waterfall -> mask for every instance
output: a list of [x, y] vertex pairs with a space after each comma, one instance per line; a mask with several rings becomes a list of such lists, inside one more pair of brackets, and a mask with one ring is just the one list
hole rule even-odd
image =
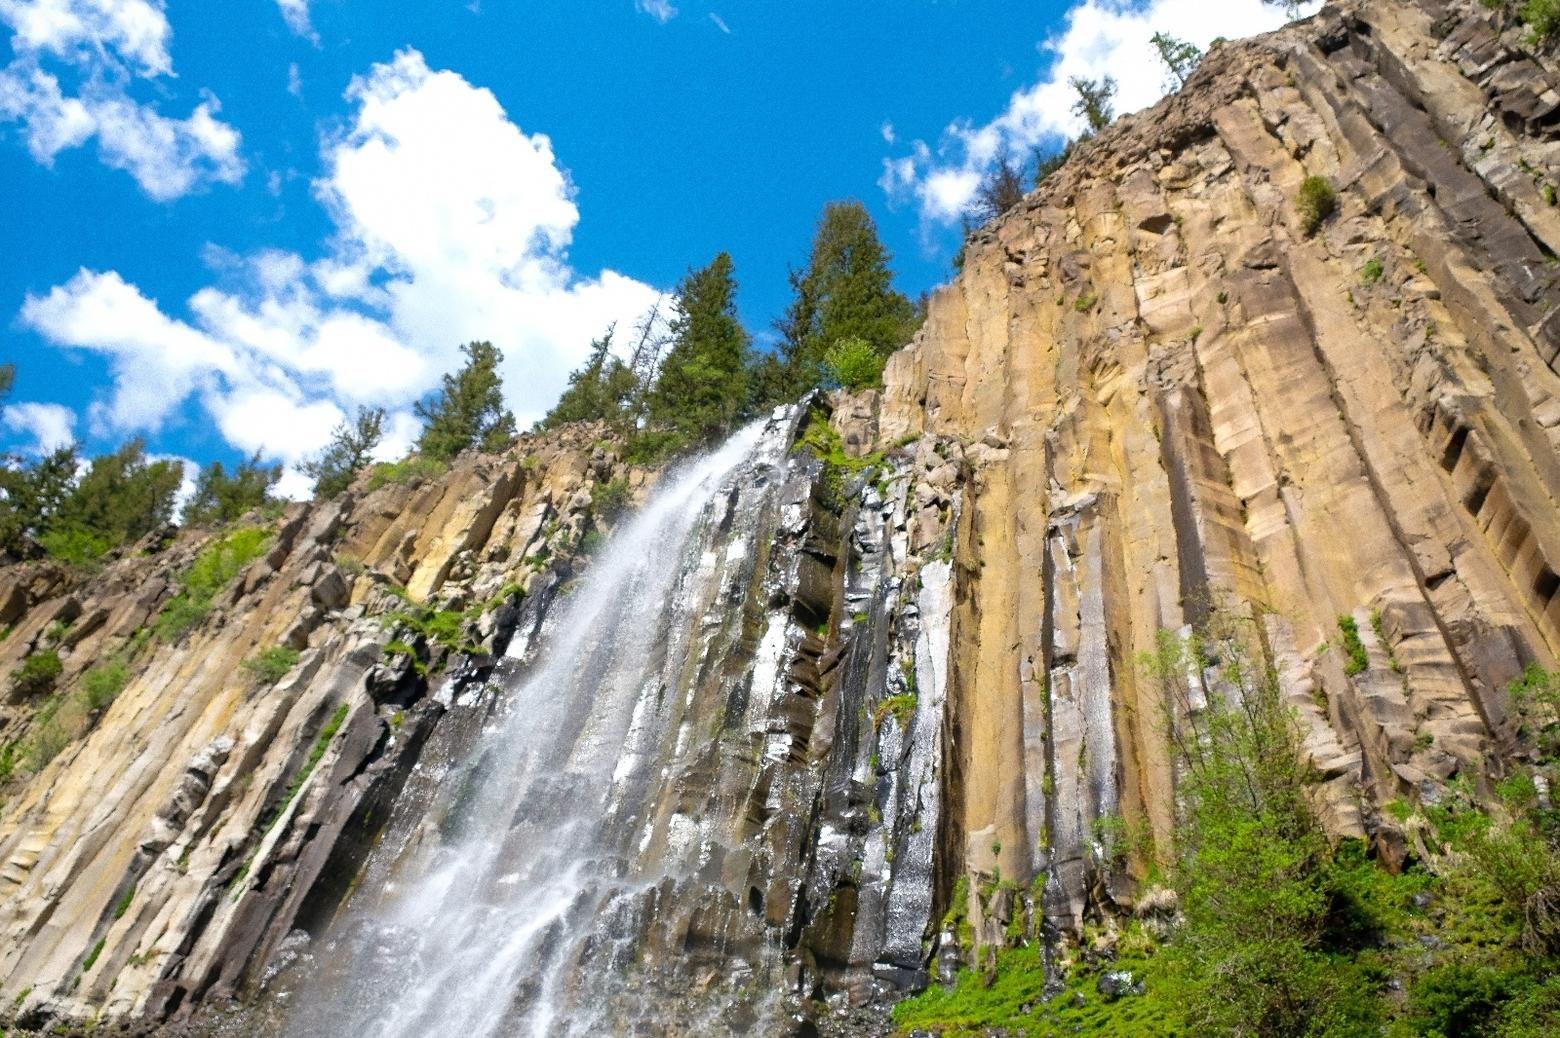
[[[785, 411], [745, 429], [719, 449], [668, 474], [639, 513], [625, 520], [585, 575], [555, 604], [535, 642], [503, 661], [485, 687], [450, 689], [451, 709], [418, 766], [350, 900], [308, 954], [310, 977], [292, 994], [287, 1033], [295, 1038], [400, 1038], [667, 1033], [672, 1008], [639, 990], [647, 970], [641, 934], [655, 923], [657, 902], [711, 866], [716, 825], [683, 808], [669, 778], [690, 748], [714, 740], [719, 719], [693, 705], [694, 689], [724, 663], [719, 632], [736, 591], [749, 585], [763, 545], [763, 517], [773, 515], [796, 416]], [[778, 989], [750, 975], [705, 977], [706, 982]], [[682, 1005], [694, 1024], [699, 1010]]]

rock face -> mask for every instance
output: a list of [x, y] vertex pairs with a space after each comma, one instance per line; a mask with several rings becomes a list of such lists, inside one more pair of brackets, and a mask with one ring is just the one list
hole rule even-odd
[[[1336, 836], [1369, 836], [1389, 856], [1402, 842], [1380, 804], [1434, 796], [1453, 775], [1486, 783], [1517, 752], [1503, 688], [1529, 661], [1553, 666], [1560, 647], [1560, 141], [1560, 76], [1474, 0], [1346, 0], [1279, 34], [1215, 49], [1182, 93], [1088, 141], [1021, 206], [971, 241], [961, 275], [935, 296], [918, 339], [890, 361], [882, 393], [820, 401], [772, 418], [745, 473], [714, 499], [654, 656], [680, 661], [642, 691], [617, 787], [607, 805], [644, 825], [642, 841], [590, 847], [612, 877], [659, 876], [632, 895], [596, 890], [545, 944], [549, 958], [610, 968], [620, 988], [564, 984], [576, 1004], [677, 1010], [612, 1016], [603, 1033], [746, 1033], [764, 1012], [833, 1034], [873, 1031], [871, 1008], [1018, 935], [1053, 938], [1100, 914], [1174, 912], [1166, 890], [1140, 890], [1144, 850], [1113, 845], [1117, 819], [1170, 842], [1176, 777], [1157, 692], [1137, 663], [1159, 636], [1232, 615], [1253, 624], [1301, 725], [1322, 818]], [[646, 498], [657, 474], [630, 469], [596, 428], [528, 438], [503, 457], [465, 457], [447, 472], [284, 512], [260, 555], [218, 594], [207, 617], [176, 641], [142, 643], [209, 534], [156, 539], [91, 578], [42, 562], [0, 569], [0, 669], [51, 645], [63, 659], [62, 695], [77, 696], [88, 668], [117, 654], [130, 660], [124, 691], [57, 737], [60, 752], [10, 780], [0, 824], [0, 1018], [26, 1027], [107, 1017], [145, 1028], [221, 1029], [230, 999], [254, 1006], [233, 1033], [267, 1033], [310, 971], [332, 970], [343, 930], [388, 884], [395, 853], [445, 840], [439, 776], [471, 757], [502, 700], [540, 659], [574, 586], [594, 587], [586, 546], [612, 527], [610, 501]], [[12, 695], [0, 711], [0, 742], [37, 745], [48, 701]], [[800, 424], [828, 417], [848, 466], [785, 450]], [[1297, 202], [1306, 177], [1325, 177], [1337, 190], [1337, 210], [1309, 235]], [[301, 653], [272, 687], [238, 664], [275, 645]], [[525, 1008], [549, 978], [528, 977], [514, 997]], [[567, 757], [611, 763], [597, 747]]]

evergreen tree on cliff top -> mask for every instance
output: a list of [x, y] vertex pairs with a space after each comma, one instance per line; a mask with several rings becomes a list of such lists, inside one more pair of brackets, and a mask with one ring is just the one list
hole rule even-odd
[[491, 452], [504, 449], [517, 437], [514, 415], [503, 406], [502, 380], [497, 370], [504, 357], [498, 348], [486, 341], [469, 343], [461, 348], [469, 360], [461, 370], [444, 376], [442, 390], [432, 402], [416, 404], [415, 411], [426, 423], [416, 447], [418, 453], [427, 458], [446, 461], [465, 450], [475, 447]]
[[780, 334], [790, 383], [788, 396], [793, 396], [822, 381], [826, 354], [842, 340], [861, 339], [885, 356], [904, 345], [914, 332], [918, 315], [911, 301], [892, 287], [891, 255], [879, 239], [874, 221], [861, 203], [854, 200], [827, 204], [819, 220], [807, 266], [790, 274], [795, 298], [775, 327]]
[[690, 272], [679, 285], [671, 329], [672, 344], [661, 365], [659, 378], [648, 399], [650, 424], [669, 431], [686, 443], [709, 442], [730, 431], [745, 412], [748, 399], [749, 337], [738, 320], [735, 303], [736, 286], [731, 257], [722, 251], [706, 268]]
[[553, 409], [538, 424], [539, 428], [550, 429], [572, 422], [604, 420], [617, 424], [622, 421], [630, 408], [639, 383], [630, 367], [611, 353], [616, 327], [609, 327], [603, 336], [592, 342], [590, 356], [585, 365], [570, 374], [568, 386]]

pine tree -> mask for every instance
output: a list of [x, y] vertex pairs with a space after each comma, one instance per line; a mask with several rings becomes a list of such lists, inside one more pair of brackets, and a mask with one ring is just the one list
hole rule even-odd
[[915, 308], [905, 296], [893, 289], [892, 257], [880, 241], [874, 221], [860, 202], [847, 201], [828, 204], [819, 219], [807, 267], [790, 275], [795, 298], [775, 327], [781, 335], [786, 368], [785, 377], [771, 380], [779, 383], [781, 399], [788, 399], [821, 382], [825, 355], [838, 341], [861, 338], [885, 356], [909, 341], [917, 324]]
[[592, 342], [590, 357], [584, 366], [569, 375], [569, 385], [555, 406], [538, 424], [538, 428], [549, 429], [573, 422], [605, 420], [620, 425], [631, 407], [638, 383], [631, 368], [611, 352], [616, 326], [609, 328], [602, 337]]
[[282, 469], [280, 465], [268, 467], [262, 465], [260, 451], [241, 462], [229, 476], [221, 461], [215, 461], [203, 468], [197, 480], [194, 494], [186, 505], [182, 515], [184, 523], [191, 525], [221, 525], [234, 521], [253, 509], [260, 508], [273, 500], [270, 492], [281, 477]]
[[146, 455], [144, 441], [137, 437], [112, 454], [98, 456], [60, 499], [56, 508], [40, 520], [38, 542], [53, 555], [75, 561], [88, 561], [117, 546], [132, 542], [171, 521], [175, 497], [183, 479], [183, 465], [173, 460], [150, 460]]
[[347, 490], [356, 475], [371, 462], [373, 452], [381, 441], [386, 413], [384, 409], [359, 406], [353, 421], [340, 424], [332, 432], [330, 442], [319, 455], [303, 463], [299, 470], [315, 480], [314, 492], [317, 497], [326, 498], [333, 497]]
[[1156, 32], [1151, 38], [1151, 42], [1155, 48], [1160, 59], [1172, 77], [1172, 81], [1167, 82], [1167, 87], [1174, 89], [1183, 86], [1202, 59], [1202, 51], [1194, 45], [1161, 32]]
[[78, 449], [73, 445], [65, 445], [27, 465], [21, 458], [6, 459], [8, 463], [0, 467], [0, 552], [15, 558], [25, 557], [29, 554], [28, 541], [42, 534], [49, 519], [58, 512], [60, 505], [68, 495], [79, 465]]
[[737, 317], [732, 259], [723, 251], [704, 269], [689, 272], [679, 286], [671, 329], [671, 347], [662, 362], [659, 377], [649, 396], [649, 416], [653, 426], [672, 432], [683, 443], [706, 443], [730, 431], [746, 411], [749, 340]]
[[414, 410], [426, 423], [417, 444], [417, 452], [425, 457], [438, 460], [448, 460], [463, 451], [474, 447], [490, 452], [504, 450], [516, 437], [515, 418], [503, 405], [502, 382], [497, 368], [504, 358], [498, 348], [486, 341], [469, 343], [461, 348], [469, 360], [460, 371], [444, 375], [442, 392], [429, 404], [418, 403]]
[[1107, 128], [1114, 118], [1114, 100], [1117, 90], [1117, 81], [1108, 75], [1099, 80], [1073, 76], [1069, 82], [1077, 97], [1071, 109], [1072, 113], [1085, 121], [1093, 134]]

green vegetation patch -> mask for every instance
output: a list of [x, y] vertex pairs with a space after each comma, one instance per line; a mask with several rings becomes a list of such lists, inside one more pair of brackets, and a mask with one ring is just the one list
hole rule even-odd
[[180, 576], [181, 591], [166, 604], [153, 623], [155, 635], [163, 641], [176, 641], [198, 625], [209, 613], [216, 595], [253, 561], [263, 555], [272, 539], [266, 528], [250, 526], [237, 528], [210, 544], [200, 552], [188, 570]]
[[825, 370], [830, 381], [843, 388], [854, 391], [880, 386], [887, 356], [865, 339], [858, 336], [839, 339], [824, 355], [823, 360]]
[[448, 468], [446, 461], [418, 456], [414, 456], [395, 462], [378, 463], [372, 466], [368, 488], [372, 491], [388, 485], [398, 485], [431, 480], [443, 474]]
[[1337, 623], [1342, 636], [1344, 650], [1346, 655], [1345, 668], [1346, 674], [1352, 677], [1363, 673], [1368, 669], [1369, 663], [1367, 651], [1360, 638], [1357, 623], [1351, 615], [1343, 614], [1338, 616]]
[[114, 657], [95, 666], [83, 674], [80, 684], [80, 692], [83, 705], [90, 712], [103, 710], [115, 699], [128, 683], [130, 672], [128, 664], [123, 658]]
[[1302, 182], [1297, 203], [1297, 210], [1303, 232], [1308, 236], [1313, 236], [1337, 209], [1337, 193], [1329, 179], [1319, 176], [1309, 176]]
[[1368, 287], [1374, 285], [1381, 280], [1384, 275], [1385, 270], [1383, 262], [1376, 258], [1371, 258], [1361, 269], [1360, 276], [1361, 284]]
[[287, 646], [273, 646], [246, 659], [242, 666], [252, 674], [257, 684], [268, 686], [275, 684], [296, 666], [300, 657], [299, 651]]
[[887, 717], [892, 716], [901, 730], [908, 731], [910, 721], [913, 717], [918, 705], [918, 697], [912, 693], [889, 696], [879, 703], [873, 715], [874, 724], [879, 727]]
[[12, 673], [12, 687], [20, 695], [39, 695], [53, 690], [63, 672], [63, 664], [57, 652], [52, 649], [43, 649], [28, 655]]

